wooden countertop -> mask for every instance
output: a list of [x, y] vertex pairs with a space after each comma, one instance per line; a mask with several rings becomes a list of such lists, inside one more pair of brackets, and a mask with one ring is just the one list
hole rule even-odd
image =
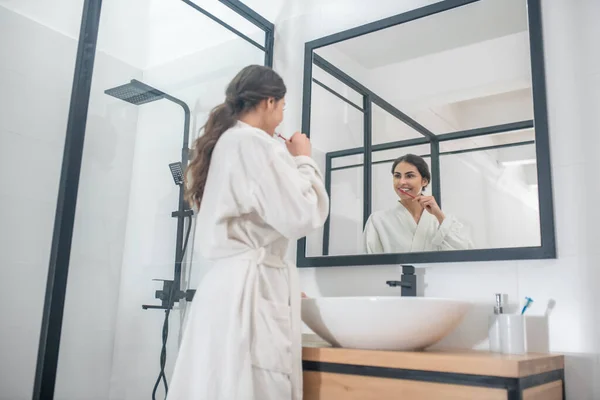
[[443, 372], [515, 378], [520, 378], [532, 375], [539, 374], [564, 368], [564, 356], [560, 355], [532, 353], [520, 356], [499, 354], [482, 351], [466, 350], [436, 350], [417, 352], [380, 351], [337, 348], [332, 347], [317, 336], [304, 334], [303, 339], [303, 360], [319, 362], [393, 368], [400, 369]]

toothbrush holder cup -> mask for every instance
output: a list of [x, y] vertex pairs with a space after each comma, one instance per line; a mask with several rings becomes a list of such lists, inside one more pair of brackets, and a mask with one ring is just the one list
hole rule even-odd
[[501, 350], [503, 354], [510, 354], [521, 355], [526, 353], [525, 315], [517, 314], [503, 314], [498, 315], [500, 336]]

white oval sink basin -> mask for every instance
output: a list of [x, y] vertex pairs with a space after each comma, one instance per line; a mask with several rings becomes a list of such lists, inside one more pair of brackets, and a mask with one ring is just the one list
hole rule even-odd
[[302, 298], [302, 321], [320, 337], [335, 347], [378, 350], [396, 350], [400, 351], [421, 350], [433, 345], [454, 330], [463, 318], [470, 306], [469, 302], [448, 299], [413, 297], [326, 297], [322, 298]]

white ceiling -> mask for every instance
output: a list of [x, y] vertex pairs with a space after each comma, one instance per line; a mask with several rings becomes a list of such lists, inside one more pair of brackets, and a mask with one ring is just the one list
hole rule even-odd
[[52, 29], [74, 39], [78, 37], [84, 0], [55, 0], [51, 1], [45, 0], [0, 0], [0, 6], [4, 7]]
[[525, 0], [483, 0], [475, 3], [399, 25], [335, 44], [327, 47], [334, 47], [365, 68], [371, 69], [469, 45], [480, 42], [513, 34], [527, 30], [526, 4]]
[[[98, 50], [140, 69], [148, 69], [233, 40], [244, 41], [221, 25], [179, 0], [103, 0], [98, 39]], [[78, 38], [82, 12], [83, 0], [0, 0], [0, 5], [9, 9], [76, 40]], [[261, 44], [264, 42], [264, 32], [226, 6], [216, 0], [191, 0], [196, 4]]]
[[[148, 32], [148, 50], [145, 68], [149, 68], [166, 63], [233, 40], [244, 41], [235, 34], [181, 1], [149, 0]], [[228, 7], [215, 0], [193, 0], [192, 2], [260, 44], [264, 44], [264, 32]], [[123, 2], [132, 0], [118, 0]]]

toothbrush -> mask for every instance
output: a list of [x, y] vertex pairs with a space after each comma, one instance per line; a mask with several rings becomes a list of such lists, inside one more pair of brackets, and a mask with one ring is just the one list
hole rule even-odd
[[287, 139], [279, 133], [277, 132], [274, 133], [280, 138], [287, 142]]
[[526, 297], [526, 303], [522, 309], [521, 314], [522, 316], [525, 312], [530, 306], [533, 301], [534, 300], [529, 297]]
[[400, 189], [401, 192], [407, 195], [413, 199], [417, 198], [416, 197], [408, 192], [402, 189]]

